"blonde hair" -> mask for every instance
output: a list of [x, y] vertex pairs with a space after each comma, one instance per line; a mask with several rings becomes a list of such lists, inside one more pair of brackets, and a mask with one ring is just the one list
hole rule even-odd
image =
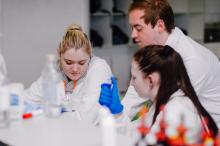
[[92, 52], [92, 48], [91, 43], [87, 36], [83, 31], [81, 27], [75, 24], [71, 24], [66, 31], [65, 35], [64, 35], [62, 40], [59, 45], [59, 47], [57, 51], [59, 56], [58, 64], [59, 64], [60, 69], [62, 69], [61, 63], [60, 61], [61, 55], [65, 53], [67, 50], [72, 49], [78, 50], [79, 49], [85, 49], [85, 50], [91, 57]]
[[62, 40], [59, 45], [58, 52], [59, 56], [61, 56], [61, 54], [65, 53], [68, 49], [72, 49], [73, 48], [77, 50], [82, 48], [85, 49], [88, 54], [91, 55], [92, 51], [92, 48], [91, 43], [87, 36], [83, 31], [81, 27], [75, 24], [69, 26]]

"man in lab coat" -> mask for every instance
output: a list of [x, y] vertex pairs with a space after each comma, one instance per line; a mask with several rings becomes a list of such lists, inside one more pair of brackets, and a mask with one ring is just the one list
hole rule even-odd
[[[217, 57], [209, 50], [184, 34], [179, 28], [174, 26], [174, 15], [172, 9], [168, 3], [164, 0], [145, 0], [135, 2], [130, 5], [129, 12], [129, 23], [132, 29], [131, 36], [135, 43], [141, 48], [147, 45], [154, 44], [164, 45], [168, 45], [174, 48], [181, 56], [187, 69], [188, 74], [193, 85], [202, 104], [212, 116], [219, 127], [220, 127], [220, 74], [220, 63]], [[132, 111], [135, 107], [143, 102], [143, 98], [138, 98], [135, 89], [131, 86], [130, 86], [123, 101], [124, 107], [125, 107], [124, 111], [129, 113], [132, 118]]]
[[[129, 12], [129, 23], [131, 27], [131, 36], [134, 42], [141, 48], [147, 45], [153, 44], [164, 45], [168, 45], [175, 49], [181, 56], [187, 69], [188, 74], [196, 92], [202, 104], [211, 115], [215, 121], [219, 128], [220, 126], [220, 63], [217, 57], [209, 50], [184, 34], [179, 28], [174, 26], [174, 14], [172, 9], [169, 3], [165, 0], [136, 0], [130, 5]], [[133, 119], [136, 114], [146, 102], [146, 98], [140, 98], [135, 90], [133, 86], [130, 85], [124, 98], [122, 101], [124, 108], [122, 111], [117, 111], [123, 113], [123, 115], [129, 115], [129, 119]], [[113, 100], [115, 99], [114, 94], [112, 94]], [[108, 107], [114, 107], [112, 104]], [[100, 97], [102, 99], [102, 93]]]

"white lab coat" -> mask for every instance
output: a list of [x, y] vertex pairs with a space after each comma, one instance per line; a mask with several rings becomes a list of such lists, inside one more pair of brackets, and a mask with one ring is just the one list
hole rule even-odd
[[[163, 118], [168, 127], [166, 129], [166, 134], [172, 137], [177, 135], [177, 127], [182, 123], [187, 129], [186, 134], [186, 138], [187, 142], [191, 144], [199, 141], [201, 134], [202, 127], [202, 123], [197, 111], [191, 100], [187, 97], [183, 95], [185, 94], [180, 90], [179, 90], [173, 94], [170, 98], [166, 105], [164, 106], [164, 110], [159, 113], [154, 124], [152, 125], [153, 116], [155, 111], [155, 104], [153, 104], [149, 110], [145, 119], [145, 123], [150, 129], [149, 135], [153, 133], [153, 135], [160, 130], [160, 122]], [[126, 115], [122, 114], [117, 120], [117, 125], [120, 129], [124, 128], [125, 133], [122, 133], [125, 135], [132, 136], [131, 138], [135, 139], [137, 140], [140, 136], [140, 132], [139, 134], [137, 130], [141, 123], [141, 119], [129, 123], [126, 117]]]
[[[176, 27], [169, 36], [166, 45], [170, 46], [180, 54], [183, 59], [185, 65], [192, 84], [198, 96], [200, 101], [205, 108], [211, 115], [220, 129], [220, 74], [219, 76], [220, 70], [220, 63], [217, 57], [209, 50], [182, 33], [180, 29]], [[140, 99], [137, 94], [133, 87], [129, 87], [125, 97], [122, 102], [125, 108], [126, 114], [131, 114], [130, 112], [135, 110], [143, 99]], [[133, 95], [137, 95], [136, 97]]]
[[[203, 125], [202, 127], [202, 122], [194, 105], [190, 99], [188, 97], [184, 96], [184, 93], [180, 90], [179, 90], [173, 94], [170, 98], [167, 104], [165, 105], [164, 110], [159, 113], [154, 124], [151, 128], [150, 132], [153, 133], [157, 132], [160, 128], [159, 129], [160, 122], [163, 118], [167, 125], [166, 132], [167, 135], [172, 136], [176, 136], [178, 132], [177, 131], [178, 126], [182, 123], [185, 127], [187, 130], [185, 134], [187, 142], [192, 144], [193, 143], [199, 142]], [[146, 122], [148, 126], [152, 126], [152, 121], [155, 110], [155, 105], [154, 103], [147, 114]]]
[[[68, 103], [68, 107], [76, 111], [72, 113], [75, 115], [77, 119], [89, 121], [89, 122], [94, 123], [96, 122], [98, 114], [99, 103], [98, 102], [99, 97], [102, 83], [105, 83], [111, 79], [112, 73], [110, 68], [106, 61], [100, 58], [93, 56], [89, 64], [89, 65], [88, 69], [86, 73], [82, 78], [77, 81], [76, 86], [72, 93], [68, 95], [70, 98]], [[42, 91], [42, 76], [36, 81], [22, 94], [23, 98], [36, 102], [41, 103], [43, 94]]]

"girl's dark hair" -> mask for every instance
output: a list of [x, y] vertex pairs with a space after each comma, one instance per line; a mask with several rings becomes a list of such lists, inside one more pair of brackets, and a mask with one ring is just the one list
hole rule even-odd
[[175, 50], [169, 46], [154, 45], [150, 45], [138, 50], [134, 55], [133, 57], [134, 61], [136, 61], [139, 66], [139, 68], [144, 74], [146, 76], [154, 72], [158, 72], [160, 75], [161, 80], [160, 81], [160, 85], [159, 90], [156, 97], [156, 107], [155, 112], [153, 118], [153, 123], [155, 122], [156, 118], [160, 111], [160, 107], [168, 102], [169, 99], [172, 94], [179, 89], [181, 89], [184, 93], [192, 102], [196, 108], [201, 118], [204, 117], [208, 119], [207, 125], [209, 129], [212, 133], [211, 132], [212, 136], [216, 136], [218, 132], [218, 128], [215, 123], [213, 119], [210, 115], [201, 104], [195, 91], [191, 83], [181, 56]]

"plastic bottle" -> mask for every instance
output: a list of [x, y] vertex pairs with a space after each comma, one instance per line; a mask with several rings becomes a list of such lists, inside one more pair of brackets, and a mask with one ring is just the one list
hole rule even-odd
[[116, 146], [116, 136], [115, 121], [110, 112], [109, 109], [103, 106], [101, 106], [100, 109], [100, 122], [102, 138], [102, 144], [100, 145], [105, 146]]
[[42, 87], [43, 93], [44, 111], [47, 117], [59, 117], [61, 114], [61, 102], [62, 96], [65, 96], [64, 85], [62, 79], [61, 81], [61, 76], [59, 72], [58, 71], [56, 62], [57, 62], [56, 56], [52, 54], [48, 54], [50, 55], [47, 55], [47, 60], [46, 65], [42, 72]]
[[10, 123], [9, 110], [9, 94], [8, 87], [4, 86], [0, 86], [0, 128], [8, 127]]
[[2, 55], [0, 53], [0, 128], [8, 127], [10, 123], [9, 114], [9, 102], [10, 104], [9, 98], [10, 100], [9, 95], [9, 91], [7, 86], [6, 85], [7, 82], [6, 77], [7, 72], [4, 59]]

